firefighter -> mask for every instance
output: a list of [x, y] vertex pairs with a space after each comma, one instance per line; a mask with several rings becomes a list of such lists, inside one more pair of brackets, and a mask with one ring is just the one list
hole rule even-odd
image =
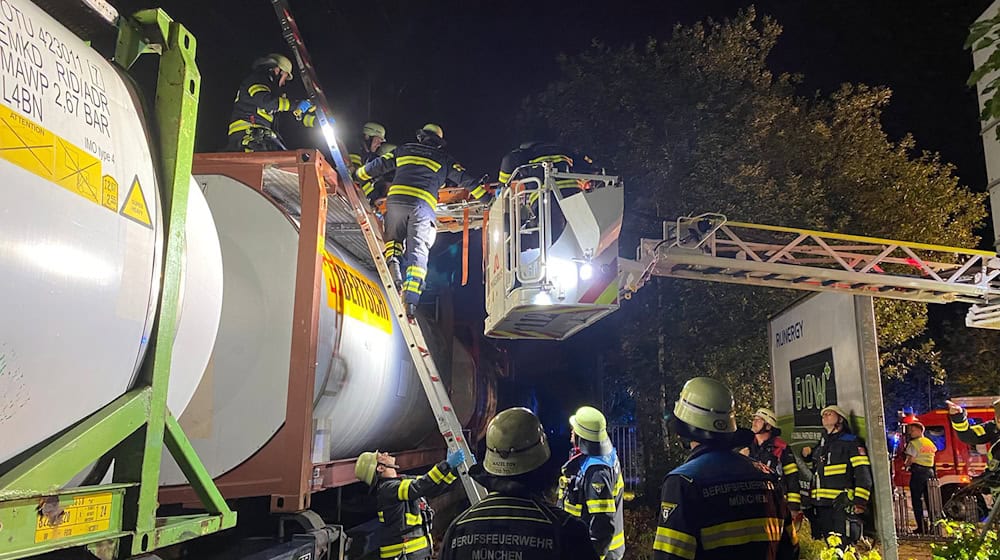
[[430, 558], [432, 548], [431, 533], [433, 513], [425, 498], [441, 494], [455, 481], [458, 475], [456, 468], [464, 462], [466, 454], [460, 449], [448, 453], [446, 460], [434, 466], [427, 474], [415, 477], [399, 474], [395, 459], [390, 454], [377, 451], [363, 453], [358, 457], [355, 468], [357, 478], [369, 485], [370, 489], [376, 496], [380, 529], [378, 535], [380, 559], [424, 560]]
[[854, 544], [861, 536], [862, 526], [861, 515], [866, 511], [873, 486], [873, 481], [870, 461], [862, 441], [851, 432], [848, 422], [848, 415], [840, 406], [832, 405], [821, 410], [822, 422], [825, 432], [815, 450], [805, 446], [802, 451], [803, 458], [812, 458], [813, 480], [811, 490], [812, 517], [811, 522], [812, 536], [817, 539], [823, 539], [831, 533], [842, 535], [844, 545]]
[[458, 560], [514, 558], [521, 560], [598, 560], [585, 525], [578, 519], [545, 501], [543, 494], [552, 484], [548, 470], [550, 451], [544, 430], [537, 417], [527, 408], [510, 408], [499, 413], [489, 424], [486, 437], [486, 453], [483, 463], [472, 466], [469, 473], [491, 493], [487, 497], [458, 516], [447, 530], [441, 546], [439, 560]]
[[667, 419], [670, 427], [692, 451], [685, 463], [668, 474], [663, 482], [653, 557], [658, 560], [689, 560], [751, 558], [758, 560], [775, 560], [783, 538], [784, 514], [784, 497], [769, 468], [733, 450], [747, 444], [742, 439], [750, 433], [746, 430], [737, 430], [733, 409], [733, 395], [726, 386], [712, 378], [696, 377], [687, 382]]
[[[436, 237], [435, 209], [439, 189], [448, 181], [470, 189], [478, 182], [454, 158], [444, 151], [445, 143], [441, 127], [435, 124], [427, 124], [417, 132], [417, 142], [404, 144], [383, 157], [375, 158], [357, 171], [357, 178], [361, 184], [395, 171], [395, 178], [388, 190], [384, 227], [386, 244], [384, 254], [394, 281], [401, 290], [408, 319], [413, 319], [425, 282], [429, 251]], [[475, 187], [474, 197], [478, 198], [485, 194], [485, 188]], [[405, 282], [401, 273], [405, 263]]]
[[293, 101], [288, 99], [283, 90], [286, 83], [292, 79], [293, 66], [290, 60], [284, 55], [273, 53], [254, 60], [252, 73], [242, 82], [236, 96], [228, 131], [227, 151], [247, 152], [262, 151], [277, 151], [286, 149], [280, 137], [274, 129], [274, 120], [277, 113], [292, 111], [305, 127], [313, 127], [316, 121], [315, 108], [309, 100]]
[[[499, 182], [506, 184], [512, 179], [517, 179], [523, 177], [542, 177], [540, 166], [536, 167], [523, 169], [514, 174], [518, 167], [531, 164], [551, 163], [556, 170], [564, 172], [589, 173], [593, 172], [593, 161], [589, 156], [576, 154], [572, 151], [555, 143], [538, 141], [529, 141], [521, 143], [519, 147], [506, 154], [502, 160], [498, 177]], [[574, 179], [559, 186], [574, 187], [579, 186]]]
[[791, 515], [796, 516], [800, 511], [801, 498], [798, 474], [799, 470], [791, 449], [785, 441], [780, 437], [781, 431], [777, 426], [777, 420], [773, 410], [762, 408], [756, 411], [753, 417], [752, 426], [754, 437], [749, 448], [749, 456], [754, 459], [766, 465], [777, 473], [785, 492], [787, 505]]
[[376, 122], [366, 122], [362, 128], [357, 148], [349, 154], [350, 162], [354, 169], [359, 169], [366, 164], [379, 155], [377, 150], [386, 142], [386, 130], [384, 126]]
[[[997, 426], [998, 420], [989, 421], [981, 424], [970, 424], [966, 411], [959, 405], [949, 400], [946, 403], [949, 409], [949, 414], [952, 426], [955, 430], [960, 440], [970, 446], [989, 444], [987, 471], [996, 472], [1000, 463], [995, 453], [1000, 452], [1000, 447], [997, 447], [997, 443], [1000, 438], [1000, 431]], [[992, 403], [996, 418], [1000, 419], [1000, 398]]]
[[[362, 184], [362, 189], [364, 193], [368, 198], [371, 203], [381, 198], [385, 198], [388, 188], [394, 177], [394, 172], [391, 172], [369, 181]], [[397, 147], [395, 144], [386, 143], [382, 143], [376, 152], [376, 157], [390, 157]]]
[[621, 466], [606, 429], [607, 424], [604, 415], [595, 408], [584, 405], [570, 419], [573, 454], [567, 463], [563, 464], [559, 487], [558, 504], [568, 513], [581, 519], [588, 527], [591, 541], [600, 557], [609, 560], [619, 560], [624, 556], [625, 546], [623, 507], [624, 485]]
[[938, 448], [930, 439], [924, 436], [925, 428], [923, 424], [918, 421], [911, 421], [906, 428], [910, 440], [905, 449], [904, 467], [908, 469], [911, 475], [909, 485], [917, 532], [921, 534], [929, 533], [929, 528], [925, 523], [923, 512], [925, 506], [930, 512], [930, 501], [928, 487], [929, 480], [936, 478], [935, 471], [935, 456]]

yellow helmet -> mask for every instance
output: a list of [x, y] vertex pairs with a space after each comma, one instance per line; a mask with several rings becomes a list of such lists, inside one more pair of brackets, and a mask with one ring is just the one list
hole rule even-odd
[[777, 427], [777, 419], [774, 412], [767, 408], [760, 408], [754, 413], [753, 417], [759, 417], [766, 423], [773, 427]]
[[384, 141], [386, 137], [386, 130], [384, 126], [376, 122], [366, 122], [362, 128], [362, 135], [368, 137], [376, 137], [380, 138]]
[[544, 430], [538, 418], [527, 408], [516, 407], [502, 411], [495, 416], [488, 426], [486, 437], [486, 451], [483, 463], [484, 470], [492, 475], [505, 477], [521, 475], [536, 469], [546, 463], [550, 456], [550, 451]]
[[574, 415], [570, 417], [569, 421], [573, 429], [573, 432], [582, 439], [593, 442], [598, 443], [608, 440], [609, 436], [606, 430], [607, 424], [605, 417], [598, 409], [589, 406], [585, 406], [578, 409]]
[[361, 453], [357, 459], [355, 466], [355, 474], [358, 479], [370, 486], [373, 484], [376, 471], [378, 464], [378, 450], [374, 452], [367, 452]]
[[271, 53], [254, 61], [253, 66], [254, 68], [263, 67], [277, 67], [289, 75], [290, 80], [293, 76], [293, 65], [289, 58], [279, 53]]
[[673, 414], [676, 419], [690, 427], [700, 430], [709, 434], [728, 434], [736, 431], [733, 396], [729, 388], [717, 380], [706, 377], [696, 377], [686, 382], [682, 389], [673, 409]]
[[422, 127], [421, 131], [428, 132], [434, 134], [443, 140], [444, 135], [443, 134], [443, 129], [438, 124], [428, 123]]

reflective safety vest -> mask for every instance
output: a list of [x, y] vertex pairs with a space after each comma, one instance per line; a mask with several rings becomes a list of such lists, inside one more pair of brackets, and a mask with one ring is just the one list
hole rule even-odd
[[580, 518], [589, 528], [591, 540], [600, 557], [609, 560], [620, 560], [625, 554], [625, 543], [623, 510], [624, 482], [616, 452], [613, 448], [609, 455], [601, 456], [576, 455], [563, 466], [557, 504], [569, 514]]
[[985, 444], [990, 444], [988, 455], [988, 470], [995, 471], [1000, 465], [996, 455], [1000, 451], [997, 447], [997, 443], [1000, 439], [1000, 430], [998, 430], [996, 421], [991, 421], [980, 424], [970, 424], [966, 413], [963, 409], [962, 413], [950, 415], [951, 423], [961, 441], [971, 446]]
[[862, 441], [854, 435], [846, 432], [838, 432], [833, 434], [824, 434], [819, 445], [812, 454], [814, 476], [811, 491], [811, 498], [814, 505], [822, 507], [832, 507], [837, 499], [844, 495], [849, 503], [866, 507], [873, 487], [873, 481], [870, 461]]
[[772, 471], [765, 466], [728, 448], [699, 445], [692, 453], [687, 462], [669, 473], [663, 483], [657, 530], [653, 545], [653, 559], [658, 560], [727, 560], [734, 559], [774, 560], [785, 536], [783, 531], [785, 506], [783, 494], [775, 479]]
[[486, 498], [457, 517], [447, 531], [442, 542], [439, 560], [507, 559], [528, 560], [597, 560], [597, 555], [590, 542], [586, 526], [576, 518], [545, 502], [541, 497], [522, 493], [515, 495], [491, 492]]
[[405, 476], [401, 478], [377, 479], [375, 490], [380, 524], [379, 539], [379, 558], [384, 559], [393, 559], [401, 557], [405, 552], [407, 560], [423, 560], [429, 558], [432, 549], [431, 534], [431, 524], [433, 513], [424, 498], [442, 494], [457, 478], [446, 462], [441, 462], [433, 467], [427, 474], [417, 477]]
[[912, 463], [918, 465], [930, 468], [935, 467], [935, 456], [938, 449], [932, 441], [926, 437], [922, 436], [911, 441], [907, 446], [906, 453], [913, 457]]

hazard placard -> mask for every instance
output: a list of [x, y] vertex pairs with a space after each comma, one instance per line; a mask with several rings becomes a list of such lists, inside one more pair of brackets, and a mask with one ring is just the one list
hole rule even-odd
[[53, 179], [57, 184], [98, 204], [103, 206], [103, 198], [101, 182], [101, 164], [100, 160], [62, 138], [55, 137], [55, 165], [53, 175]]
[[149, 228], [153, 228], [147, 203], [145, 198], [137, 174], [133, 180], [119, 214]]
[[109, 209], [117, 212], [118, 208], [118, 184], [116, 180], [109, 175], [104, 175], [102, 179], [103, 205], [104, 206]]
[[54, 135], [48, 129], [36, 124], [7, 107], [0, 104], [0, 157], [41, 177], [51, 180], [54, 166]]

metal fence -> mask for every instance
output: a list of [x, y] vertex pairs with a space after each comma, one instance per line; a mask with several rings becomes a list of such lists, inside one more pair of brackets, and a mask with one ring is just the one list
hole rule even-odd
[[616, 448], [627, 492], [634, 492], [639, 486], [641, 482], [641, 470], [640, 453], [636, 429], [635, 425], [627, 424], [623, 425], [612, 425], [608, 427], [608, 432], [613, 444]]

